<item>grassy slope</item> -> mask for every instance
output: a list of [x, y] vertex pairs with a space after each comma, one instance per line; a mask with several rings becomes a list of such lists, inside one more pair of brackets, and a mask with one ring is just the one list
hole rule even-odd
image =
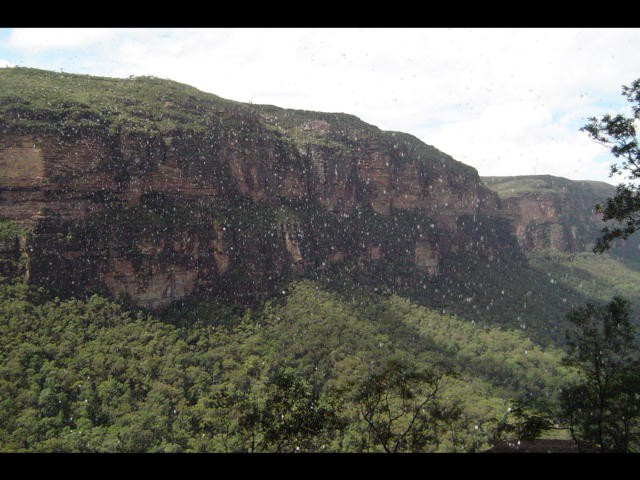
[[575, 181], [549, 175], [535, 175], [531, 176], [482, 177], [483, 183], [496, 192], [502, 198], [508, 198], [512, 196], [518, 196], [531, 193], [555, 193], [559, 194], [574, 193], [580, 193], [584, 195], [591, 195], [603, 199], [611, 195], [616, 190], [613, 186], [605, 182], [589, 181]]
[[104, 125], [114, 128], [124, 125], [131, 129], [147, 131], [152, 130], [169, 131], [180, 125], [185, 128], [202, 129], [211, 113], [219, 109], [242, 105], [173, 81], [148, 77], [137, 77], [122, 79], [54, 72], [24, 68], [7, 68], [0, 70], [0, 116], [4, 115], [10, 125], [37, 130], [49, 130], [53, 125], [73, 128]]

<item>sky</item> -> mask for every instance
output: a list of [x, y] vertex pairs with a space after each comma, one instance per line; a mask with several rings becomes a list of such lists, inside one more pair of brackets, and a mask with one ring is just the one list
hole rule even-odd
[[612, 113], [630, 114], [630, 105], [621, 94], [622, 87], [640, 77], [640, 29], [516, 28], [454, 29], [362, 29], [342, 28], [200, 29], [0, 28], [0, 67], [19, 66], [111, 77], [148, 75], [175, 80], [231, 100], [307, 110], [350, 113], [382, 129], [406, 132], [477, 169], [481, 176], [534, 175], [549, 174], [577, 180], [597, 180], [615, 184], [621, 179], [608, 177], [613, 158], [607, 149], [579, 130], [589, 117]]

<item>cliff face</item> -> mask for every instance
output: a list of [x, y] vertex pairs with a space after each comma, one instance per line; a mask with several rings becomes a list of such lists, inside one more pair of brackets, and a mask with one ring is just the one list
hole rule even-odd
[[5, 69], [0, 72], [0, 219], [29, 229], [29, 235], [22, 235], [23, 278], [56, 291], [76, 294], [99, 292], [130, 299], [134, 304], [155, 308], [192, 294], [224, 294], [239, 301], [270, 295], [280, 280], [291, 275], [307, 275], [338, 268], [375, 272], [382, 267], [410, 269], [415, 278], [436, 276], [451, 254], [465, 254], [490, 258], [518, 258], [517, 244], [505, 223], [494, 217], [500, 198], [482, 185], [475, 170], [404, 133], [384, 132], [349, 115], [286, 110], [275, 107], [246, 105], [228, 101], [171, 82], [144, 78], [121, 80], [58, 74], [27, 69]]
[[[595, 205], [604, 201], [615, 194], [615, 187], [603, 182], [573, 181], [546, 175], [542, 176], [497, 177], [483, 177], [483, 182], [500, 196], [502, 213], [512, 222], [514, 234], [523, 250], [550, 249], [566, 252], [578, 252], [591, 250], [604, 225], [601, 215], [595, 211]], [[632, 255], [638, 242], [631, 238], [623, 247]]]

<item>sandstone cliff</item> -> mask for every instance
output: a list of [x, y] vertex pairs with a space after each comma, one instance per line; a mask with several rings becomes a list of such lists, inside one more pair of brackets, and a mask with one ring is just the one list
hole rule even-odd
[[[565, 252], [591, 251], [604, 225], [601, 215], [595, 210], [595, 206], [615, 194], [615, 187], [604, 182], [584, 181], [574, 181], [559, 177], [540, 175], [541, 176], [483, 177], [482, 181], [500, 196], [501, 210], [513, 225], [513, 230], [523, 251], [538, 249], [550, 249]], [[631, 238], [626, 242], [616, 244], [611, 253], [619, 255], [637, 257], [638, 239]]]
[[407, 134], [382, 131], [350, 115], [289, 110], [231, 102], [174, 82], [150, 78], [110, 79], [15, 68], [0, 70], [0, 219], [30, 231], [15, 238], [21, 250], [23, 279], [66, 294], [104, 293], [128, 299], [137, 305], [156, 308], [193, 294], [226, 295], [239, 302], [271, 295], [280, 280], [292, 275], [314, 275], [329, 269], [357, 270], [365, 277], [384, 269], [405, 272], [413, 281], [437, 276], [451, 255], [519, 259], [519, 249], [507, 223], [497, 215], [500, 199], [480, 182], [477, 171]]

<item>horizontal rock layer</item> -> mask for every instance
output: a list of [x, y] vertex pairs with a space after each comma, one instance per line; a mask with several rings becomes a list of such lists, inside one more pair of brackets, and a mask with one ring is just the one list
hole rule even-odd
[[[513, 232], [523, 250], [548, 249], [573, 253], [591, 250], [605, 225], [596, 209], [596, 204], [603, 204], [607, 198], [615, 195], [615, 187], [603, 182], [577, 181], [546, 175], [538, 176], [494, 177], [483, 177], [483, 183], [500, 195], [500, 211], [512, 224]], [[624, 244], [616, 245], [612, 252], [619, 254], [637, 256], [638, 239], [631, 239]]]
[[[128, 299], [137, 305], [156, 308], [192, 294], [224, 294], [239, 300], [271, 295], [278, 281], [290, 275], [316, 274], [324, 270], [354, 265], [362, 269], [405, 265], [424, 278], [436, 275], [448, 255], [462, 253], [493, 258], [519, 257], [515, 239], [497, 216], [500, 198], [482, 184], [475, 170], [404, 133], [384, 132], [349, 115], [296, 111], [217, 100], [213, 107], [204, 93], [202, 103], [178, 97], [157, 107], [174, 119], [196, 110], [203, 123], [197, 127], [177, 121], [144, 117], [145, 129], [83, 114], [83, 122], [74, 126], [70, 118], [24, 107], [30, 99], [20, 102], [22, 110], [6, 109], [0, 123], [0, 217], [32, 229], [25, 246], [30, 281], [58, 291], [74, 293], [101, 292]], [[161, 98], [165, 83], [149, 86]]]

